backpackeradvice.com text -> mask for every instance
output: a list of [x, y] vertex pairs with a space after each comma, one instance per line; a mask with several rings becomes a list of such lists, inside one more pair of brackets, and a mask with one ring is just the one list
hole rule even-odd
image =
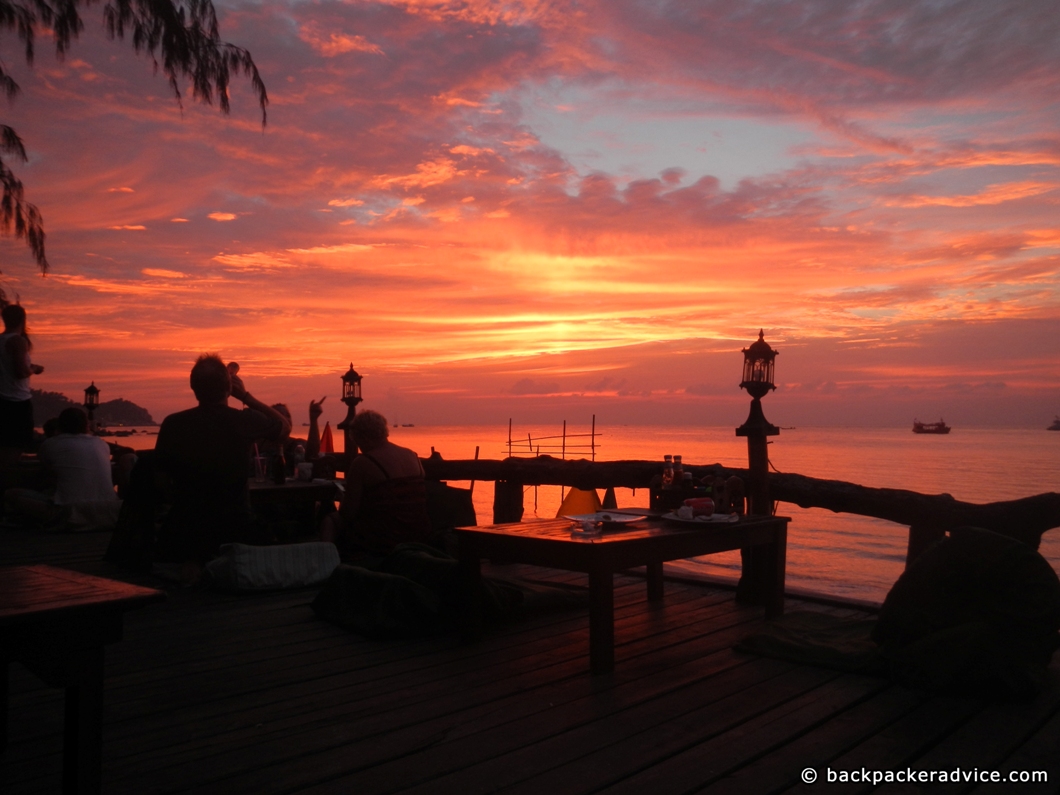
[[[1002, 772], [994, 770], [970, 769], [957, 768], [950, 770], [914, 770], [910, 768], [895, 771], [871, 770], [864, 768], [849, 770], [835, 770], [827, 767], [823, 783], [869, 783], [875, 785], [886, 783], [1048, 783], [1048, 771], [1016, 771]], [[802, 781], [808, 784], [814, 783], [818, 778], [816, 769], [806, 768], [802, 773]]]

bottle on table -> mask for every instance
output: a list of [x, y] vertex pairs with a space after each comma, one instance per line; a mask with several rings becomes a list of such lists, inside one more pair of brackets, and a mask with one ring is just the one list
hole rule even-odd
[[664, 489], [669, 489], [673, 488], [675, 473], [672, 456], [670, 455], [664, 455], [664, 461], [661, 487]]
[[675, 484], [681, 485], [683, 482], [684, 468], [683, 470], [682, 455], [673, 455], [674, 480]]
[[272, 462], [272, 479], [275, 484], [282, 485], [286, 482], [286, 462], [282, 450], [276, 453]]

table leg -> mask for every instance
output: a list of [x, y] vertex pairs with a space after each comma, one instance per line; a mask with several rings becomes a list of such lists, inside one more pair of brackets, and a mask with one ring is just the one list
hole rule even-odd
[[102, 647], [77, 652], [81, 658], [79, 682], [66, 686], [63, 761], [63, 793], [100, 793], [101, 787], [103, 699], [104, 689], [104, 651]]
[[613, 572], [598, 569], [589, 572], [590, 598], [590, 666], [592, 675], [611, 673], [614, 668], [614, 622], [613, 599]]
[[0, 660], [0, 752], [7, 748], [8, 736], [7, 732], [8, 724], [9, 686], [9, 664], [7, 660]]
[[657, 562], [646, 564], [647, 596], [649, 601], [657, 602], [663, 600], [664, 593], [663, 572], [663, 562]]
[[764, 583], [766, 592], [764, 598], [766, 619], [783, 616], [785, 603], [786, 549], [786, 523], [782, 523], [775, 534], [773, 543], [763, 548], [769, 551], [764, 557], [768, 563], [768, 568], [765, 573]]
[[460, 550], [458, 561], [460, 572], [458, 584], [460, 603], [458, 621], [458, 632], [462, 641], [466, 643], [478, 641], [483, 634], [481, 563], [478, 553], [471, 550]]

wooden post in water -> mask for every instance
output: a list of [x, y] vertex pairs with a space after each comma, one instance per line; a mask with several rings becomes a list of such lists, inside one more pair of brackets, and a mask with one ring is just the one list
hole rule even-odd
[[509, 481], [497, 480], [495, 484], [493, 524], [521, 521], [524, 512], [523, 503], [523, 484]]

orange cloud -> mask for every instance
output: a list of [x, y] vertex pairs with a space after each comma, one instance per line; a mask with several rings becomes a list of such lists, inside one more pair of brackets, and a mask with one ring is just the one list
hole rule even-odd
[[463, 172], [458, 171], [453, 161], [446, 158], [438, 158], [436, 159], [418, 164], [414, 173], [399, 176], [379, 175], [370, 183], [375, 187], [420, 187], [424, 188], [439, 185], [449, 181]]
[[1060, 183], [1047, 183], [1032, 181], [992, 185], [975, 194], [951, 196], [929, 196], [921, 195], [885, 201], [891, 206], [916, 207], [934, 206], [951, 207], [969, 207], [987, 205], [993, 205], [1034, 196], [1050, 192], [1060, 187]]
[[360, 35], [351, 35], [343, 33], [322, 31], [321, 26], [311, 23], [300, 28], [299, 34], [300, 38], [325, 57], [331, 58], [349, 52], [362, 52], [374, 55], [384, 55], [383, 50]]

